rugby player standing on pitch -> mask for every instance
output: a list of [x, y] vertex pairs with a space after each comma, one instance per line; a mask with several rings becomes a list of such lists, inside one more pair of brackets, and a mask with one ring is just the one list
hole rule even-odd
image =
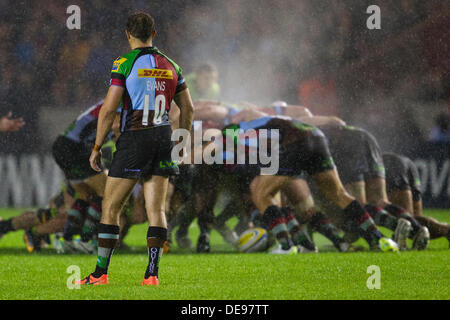
[[95, 271], [84, 279], [74, 284], [108, 284], [108, 269], [111, 257], [119, 239], [119, 216], [124, 204], [139, 179], [143, 182], [144, 194], [149, 224], [147, 238], [149, 261], [142, 285], [159, 285], [158, 274], [158, 267], [163, 245], [167, 238], [167, 223], [165, 217], [165, 202], [169, 175], [178, 174], [178, 167], [171, 157], [172, 146], [170, 125], [168, 113], [173, 99], [180, 110], [179, 127], [189, 131], [192, 125], [193, 107], [190, 95], [181, 73], [181, 68], [151, 44], [155, 35], [154, 20], [150, 15], [143, 13], [135, 13], [128, 18], [126, 35], [132, 51], [116, 60], [112, 68], [111, 85], [99, 115], [96, 140], [90, 159], [93, 170], [100, 171], [101, 155], [100, 149], [112, 125], [117, 108], [122, 104], [121, 127], [121, 135], [117, 142], [117, 149], [106, 181], [101, 222], [98, 228], [98, 257]]

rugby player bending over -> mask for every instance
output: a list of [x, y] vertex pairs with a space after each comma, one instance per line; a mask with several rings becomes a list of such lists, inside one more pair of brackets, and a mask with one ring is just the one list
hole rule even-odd
[[409, 212], [413, 213], [414, 219], [418, 221], [421, 225], [428, 228], [430, 235], [430, 239], [435, 239], [445, 236], [450, 243], [450, 225], [446, 223], [442, 223], [431, 217], [424, 216], [422, 210], [422, 204], [421, 183], [418, 171], [416, 166], [412, 160], [404, 156], [393, 153], [383, 153], [383, 159], [386, 170], [386, 187], [389, 199], [396, 205], [404, 208]]

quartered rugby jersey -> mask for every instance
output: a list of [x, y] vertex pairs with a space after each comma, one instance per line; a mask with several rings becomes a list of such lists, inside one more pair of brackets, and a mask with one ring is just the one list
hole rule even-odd
[[[226, 118], [224, 121], [224, 125], [229, 125], [231, 122], [232, 117], [240, 112], [244, 109], [244, 106], [237, 104], [221, 103], [221, 107], [222, 106], [228, 109], [228, 113]], [[267, 106], [258, 108], [257, 110], [263, 112], [269, 116], [284, 116], [286, 113], [286, 106], [281, 105], [279, 106], [275, 106], [271, 105], [273, 106]]]
[[[278, 135], [275, 136], [280, 140], [280, 145], [288, 145], [303, 139], [307, 136], [314, 135], [319, 135], [323, 136], [323, 133], [317, 128], [313, 126], [291, 118], [279, 116], [267, 116], [248, 121], [244, 121], [237, 124], [233, 124], [226, 127], [223, 130], [224, 136], [230, 133], [229, 129], [233, 130], [235, 143], [242, 139], [248, 139], [249, 135], [248, 134], [249, 130], [254, 130], [258, 137], [260, 129], [267, 129], [268, 139], [276, 137], [270, 134], [270, 130], [278, 129]], [[246, 142], [247, 146], [248, 142]]]
[[[89, 108], [80, 115], [79, 115], [75, 121], [71, 123], [64, 133], [64, 136], [78, 143], [83, 143], [87, 145], [92, 145], [95, 143], [97, 126], [98, 119], [100, 110], [104, 102], [103, 99]], [[109, 134], [112, 135], [112, 133]]]
[[[223, 144], [225, 147], [228, 141], [233, 141], [234, 145], [231, 152], [229, 147], [225, 148], [222, 158], [226, 161], [236, 158], [235, 152], [239, 150], [239, 146], [242, 147], [246, 154], [249, 154], [252, 150], [258, 152], [259, 148], [263, 145], [267, 147], [273, 144], [272, 140], [277, 139], [280, 147], [285, 147], [305, 139], [309, 136], [323, 136], [323, 134], [318, 128], [296, 120], [287, 117], [277, 116], [267, 116], [248, 121], [244, 121], [237, 124], [232, 124], [227, 126], [222, 130], [223, 136]], [[266, 129], [263, 135], [261, 129]]]
[[115, 60], [111, 74], [111, 85], [122, 86], [125, 90], [122, 100], [121, 131], [145, 129], [156, 126], [169, 125], [169, 112], [171, 104], [175, 94], [183, 90], [187, 87], [182, 76], [182, 69], [174, 62], [156, 48], [154, 47], [147, 47], [143, 48], [137, 48]]

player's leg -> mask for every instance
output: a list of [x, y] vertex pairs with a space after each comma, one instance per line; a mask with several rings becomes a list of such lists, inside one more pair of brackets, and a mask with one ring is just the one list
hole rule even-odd
[[[363, 175], [357, 175], [355, 174], [345, 178], [347, 182], [344, 184], [345, 188], [349, 193], [352, 196], [360, 203], [364, 206], [364, 208], [375, 222], [376, 225], [385, 227], [391, 230], [396, 230], [398, 223], [398, 218], [391, 215], [381, 208], [367, 203], [366, 186]], [[394, 239], [398, 244], [400, 239], [401, 241], [406, 243], [406, 238], [410, 230], [408, 229], [405, 236], [401, 239], [395, 238]]]
[[179, 193], [175, 192], [175, 187], [173, 179], [169, 179], [167, 194], [166, 201], [166, 218], [168, 226], [167, 236], [167, 240], [164, 249], [164, 253], [170, 250], [172, 243], [172, 235], [173, 227], [175, 226], [174, 222], [176, 217], [176, 214], [183, 204], [182, 197]]
[[28, 252], [39, 251], [41, 242], [44, 236], [48, 236], [49, 234], [61, 231], [63, 226], [64, 225], [60, 223], [66, 219], [61, 216], [56, 208], [50, 209], [39, 209], [35, 211], [27, 211], [16, 217], [4, 221], [0, 221], [0, 236], [12, 231], [25, 230], [24, 239], [26, 247]]
[[244, 217], [247, 213], [243, 213], [244, 211], [242, 204], [242, 200], [240, 200], [233, 196], [233, 200], [228, 202], [225, 207], [215, 218], [214, 223], [214, 227], [219, 233], [223, 238], [226, 242], [234, 246], [238, 245], [239, 238], [238, 233], [230, 229], [225, 223], [234, 216], [238, 216], [239, 220], [238, 225], [240, 225], [237, 229], [246, 231], [249, 227], [248, 222], [248, 218]]
[[[430, 217], [422, 216], [422, 202], [420, 198], [413, 202], [413, 196], [411, 190], [392, 190], [388, 195], [393, 204], [397, 205], [406, 209], [410, 212], [414, 212], [415, 214], [414, 219], [418, 221], [421, 225], [427, 227], [430, 233], [430, 239], [434, 239], [442, 237], [447, 237], [445, 238], [450, 239], [450, 224], [442, 223]], [[418, 213], [416, 216], [416, 212]]]
[[[221, 189], [226, 195], [229, 201], [223, 206], [223, 210], [214, 218], [214, 227], [222, 236], [226, 241], [234, 246], [238, 245], [240, 234], [252, 227], [250, 223], [251, 219], [252, 213], [257, 211], [251, 199], [250, 184], [253, 179], [259, 174], [260, 170], [258, 166], [242, 165], [237, 165], [231, 172], [226, 171], [225, 177], [226, 184], [222, 185]], [[238, 217], [238, 222], [232, 231], [226, 224], [226, 221], [234, 216]]]
[[149, 262], [141, 285], [159, 285], [158, 273], [159, 271], [159, 261], [162, 254], [164, 245], [167, 240], [167, 223], [165, 210], [169, 177], [175, 175], [179, 175], [179, 168], [176, 162], [172, 161], [172, 144], [170, 139], [171, 135], [170, 126], [156, 128], [149, 136], [144, 135], [145, 143], [150, 143], [156, 147], [155, 151], [143, 155], [147, 157], [153, 156], [154, 160], [147, 163], [142, 170], [141, 180], [144, 180], [143, 184], [145, 204], [148, 220], [148, 227], [146, 240], [148, 249]]
[[[30, 227], [25, 230], [24, 239], [26, 247], [29, 252], [39, 251], [40, 249], [41, 243], [45, 243], [50, 244], [50, 234], [62, 232], [67, 218], [67, 202], [69, 202], [69, 206], [73, 201], [73, 190], [63, 185], [60, 193], [52, 197], [49, 201], [48, 209], [38, 209], [36, 213], [39, 223]], [[57, 241], [55, 247], [59, 246]]]
[[58, 213], [57, 210], [51, 209], [39, 209], [36, 213], [40, 223], [26, 230], [24, 235], [24, 239], [26, 247], [29, 252], [40, 251], [41, 243], [45, 243], [50, 244], [50, 240], [49, 236], [52, 234], [62, 232], [64, 228], [65, 222], [67, 218], [66, 213]]
[[401, 219], [408, 221], [411, 225], [411, 229], [408, 233], [409, 237], [413, 238], [414, 243], [413, 248], [422, 250], [427, 247], [429, 239], [429, 230], [423, 226], [404, 208], [389, 202], [386, 189], [386, 180], [381, 177], [373, 177], [366, 181], [366, 189], [368, 194], [370, 193], [370, 199], [368, 195], [368, 198], [371, 204], [375, 203], [386, 211], [391, 215], [403, 222]]
[[89, 161], [90, 149], [83, 143], [77, 143], [63, 136], [57, 138], [52, 147], [53, 158], [64, 173], [74, 197], [74, 201], [69, 210], [63, 238], [65, 242], [70, 242], [74, 234], [81, 234], [85, 241], [95, 232], [95, 227], [98, 223], [101, 213], [101, 202], [105, 186], [106, 176], [103, 172], [99, 173], [93, 170], [90, 166]]
[[294, 179], [293, 181], [283, 186], [283, 191], [289, 201], [295, 209], [298, 215], [298, 219], [301, 224], [309, 223], [312, 230], [318, 232], [330, 240], [337, 249], [341, 251], [345, 251], [348, 249], [348, 245], [344, 243], [344, 241], [339, 235], [339, 231], [331, 222], [326, 215], [316, 209], [312, 195], [306, 180], [302, 179]]
[[114, 251], [118, 243], [120, 230], [119, 226], [120, 220], [120, 216], [124, 206], [134, 187], [137, 182], [137, 179], [131, 179], [112, 177], [108, 177], [106, 182], [105, 191], [105, 196], [102, 205], [102, 215], [100, 223], [98, 227], [98, 253], [96, 267], [94, 272], [79, 282], [81, 284], [103, 284], [108, 283], [108, 278], [107, 276], [111, 258]]
[[[238, 235], [245, 231], [250, 227], [249, 222], [252, 204], [250, 198], [249, 184], [246, 179], [234, 176], [235, 177], [230, 177], [226, 186], [228, 201], [222, 210], [214, 219], [214, 228], [220, 233], [224, 240], [234, 246], [238, 246], [239, 239]], [[227, 226], [226, 222], [233, 217], [239, 218], [238, 222], [233, 230]]]
[[386, 189], [386, 183], [384, 178], [380, 177], [371, 177], [365, 180], [365, 185], [367, 198], [367, 202], [381, 207], [385, 207], [390, 204], [387, 194]]
[[371, 245], [376, 242], [382, 248], [381, 243], [385, 242], [388, 246], [388, 250], [398, 250], [397, 245], [388, 239], [379, 231], [371, 217], [367, 212], [354, 198], [350, 196], [344, 188], [339, 178], [336, 168], [318, 173], [316, 173], [313, 177], [320, 190], [327, 199], [332, 202], [338, 207], [343, 210], [347, 224], [353, 226], [358, 233]]
[[[391, 215], [399, 219], [404, 219], [410, 222], [412, 229], [411, 236], [413, 236], [420, 231], [421, 225], [413, 218], [409, 212], [413, 211], [408, 211], [403, 207], [393, 204], [388, 198], [386, 188], [386, 180], [382, 177], [372, 177], [366, 180], [366, 192], [369, 204], [383, 209]], [[412, 207], [410, 204], [408, 207]]]
[[94, 235], [102, 214], [102, 203], [105, 187], [107, 175], [102, 171], [101, 173], [91, 176], [85, 180], [86, 185], [88, 185], [94, 193], [89, 195], [88, 200], [89, 204], [88, 204], [86, 214], [82, 228], [81, 237], [81, 242], [86, 242], [90, 240]]
[[131, 223], [134, 225], [143, 223], [147, 221], [147, 215], [145, 207], [145, 201], [143, 187], [141, 189], [141, 185], [137, 185], [135, 188], [139, 187], [139, 189], [133, 197], [133, 203], [131, 217]]
[[203, 194], [199, 198], [199, 204], [197, 210], [198, 222], [200, 233], [197, 243], [196, 250], [199, 253], [205, 253], [210, 252], [210, 233], [211, 229], [214, 225], [214, 221], [215, 217], [213, 212], [215, 204], [216, 204], [219, 192], [218, 187], [221, 183], [220, 180], [215, 183], [208, 182], [208, 187]]
[[[366, 184], [363, 175], [352, 175], [350, 181], [348, 176], [346, 181], [345, 188], [349, 193], [352, 196], [359, 202], [364, 205], [364, 208], [375, 222], [376, 225], [385, 227], [395, 232], [394, 241], [399, 244], [400, 248], [404, 248], [406, 245], [406, 240], [410, 231], [410, 227], [408, 221], [400, 221], [400, 225], [398, 222], [398, 218], [388, 213], [380, 207], [367, 203], [366, 190]], [[374, 192], [369, 189], [369, 195], [373, 196]], [[382, 199], [382, 192], [380, 192]], [[370, 199], [368, 200], [372, 201], [374, 200]]]
[[409, 212], [414, 213], [414, 209], [412, 195], [411, 191], [407, 189], [401, 190], [398, 189], [394, 190], [390, 190], [388, 197], [391, 202], [392, 203], [402, 208], [403, 208]]
[[367, 202], [366, 194], [365, 189], [365, 185], [364, 181], [352, 181], [354, 182], [349, 182], [344, 184], [345, 190], [358, 201], [361, 205], [365, 205]]
[[317, 252], [317, 248], [314, 244], [308, 232], [306, 224], [310, 222], [315, 212], [313, 199], [308, 186], [305, 180], [295, 178], [285, 184], [281, 187], [282, 195], [282, 210], [285, 215], [287, 227], [294, 245], [298, 245], [301, 250], [305, 249], [309, 252]]
[[286, 223], [285, 215], [279, 205], [275, 198], [276, 193], [280, 190], [281, 186], [289, 181], [291, 178], [287, 176], [276, 176], [260, 175], [253, 179], [250, 185], [252, 200], [259, 212], [263, 214], [263, 220], [277, 240], [280, 246], [281, 251], [288, 253], [296, 253], [296, 249], [290, 237]]
[[87, 242], [95, 232], [95, 229], [100, 219], [101, 215], [102, 199], [106, 181], [106, 175], [102, 171], [101, 173], [90, 176], [79, 183], [71, 183], [71, 184], [77, 195], [74, 203], [68, 212], [69, 218], [65, 229], [64, 236], [65, 241], [70, 241], [74, 234], [81, 234], [82, 241]]
[[27, 211], [17, 216], [6, 220], [0, 221], [0, 237], [10, 232], [24, 229], [25, 230], [34, 226], [38, 224], [39, 220], [35, 211]]
[[449, 224], [440, 222], [433, 218], [426, 216], [416, 216], [415, 219], [423, 226], [427, 227], [430, 233], [430, 239], [436, 239], [442, 237], [446, 237], [449, 242], [450, 242], [450, 226]]
[[146, 211], [148, 216], [148, 220], [147, 243], [149, 259], [148, 265], [145, 274], [143, 284], [150, 285], [159, 285], [158, 272], [159, 260], [163, 253], [163, 248], [164, 244], [167, 239], [167, 222], [165, 212], [165, 204], [168, 185], [168, 177], [157, 176], [153, 176], [150, 180], [144, 183], [144, 191]]
[[408, 211], [401, 207], [395, 205], [390, 202], [387, 195], [388, 191], [386, 179], [394, 179], [396, 185], [408, 185], [407, 168], [405, 165], [395, 167], [390, 169], [390, 173], [387, 172], [382, 152], [374, 136], [368, 132], [362, 130], [363, 139], [365, 147], [365, 155], [368, 166], [368, 170], [365, 174], [366, 192], [369, 204], [382, 208], [391, 215], [399, 219], [394, 235], [395, 238], [399, 237], [402, 240], [401, 247], [406, 250], [406, 239], [402, 239], [409, 236], [414, 239], [414, 248], [421, 249], [425, 249], [428, 244], [429, 238], [429, 232], [426, 227], [421, 226], [419, 222], [412, 217], [412, 211]]
[[[205, 177], [207, 177], [207, 165], [195, 165], [188, 168], [187, 174], [183, 174], [175, 179], [177, 188], [187, 190], [186, 194], [189, 195], [185, 201], [184, 205], [176, 212], [175, 217], [170, 223], [169, 229], [172, 230], [178, 225], [178, 228], [174, 235], [177, 243], [180, 248], [191, 248], [192, 242], [188, 234], [189, 227], [195, 218], [197, 217], [203, 203], [202, 198], [207, 186], [204, 181]], [[206, 183], [210, 183], [208, 180]]]
[[[36, 211], [26, 211], [19, 215], [3, 221], [0, 221], [0, 234], [3, 235], [9, 232], [13, 231], [22, 230], [26, 230], [34, 227], [42, 223], [44, 223], [50, 220], [50, 217], [54, 216], [58, 209], [60, 207], [52, 209], [50, 205], [48, 209], [39, 209]], [[54, 203], [56, 201], [52, 200], [57, 197], [56, 196], [49, 201]], [[61, 203], [60, 206], [64, 206]]]

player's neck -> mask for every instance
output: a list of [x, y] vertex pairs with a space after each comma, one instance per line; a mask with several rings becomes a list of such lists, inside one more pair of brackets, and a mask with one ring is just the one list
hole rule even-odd
[[152, 41], [145, 42], [145, 43], [141, 41], [137, 40], [133, 41], [130, 41], [130, 46], [132, 51], [133, 50], [137, 48], [150, 47], [152, 47]]

